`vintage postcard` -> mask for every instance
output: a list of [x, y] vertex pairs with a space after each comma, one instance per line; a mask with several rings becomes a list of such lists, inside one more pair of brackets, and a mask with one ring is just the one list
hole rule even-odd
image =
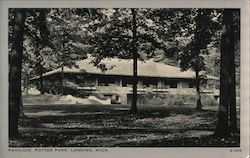
[[1, 92], [0, 121], [1, 130], [0, 135], [0, 156], [4, 158], [15, 157], [125, 157], [190, 157], [249, 158], [249, 2], [243, 0], [235, 2], [230, 0], [216, 1], [196, 1], [192, 0], [182, 1], [161, 0], [151, 1], [121, 1], [106, 0], [80, 1], [13, 1], [0, 1], [1, 32], [0, 49], [1, 76], [0, 81]]

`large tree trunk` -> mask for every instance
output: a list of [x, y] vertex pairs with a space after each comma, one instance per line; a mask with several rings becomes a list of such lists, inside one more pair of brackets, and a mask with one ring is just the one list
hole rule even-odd
[[198, 110], [202, 110], [201, 98], [200, 89], [200, 82], [199, 71], [197, 70], [195, 70], [196, 78], [196, 82], [195, 80], [196, 84], [196, 101], [197, 99], [196, 108]]
[[231, 133], [237, 133], [237, 124], [236, 107], [236, 84], [235, 67], [235, 56], [232, 56], [230, 59], [231, 63], [230, 61], [231, 65], [232, 63], [230, 73], [230, 77], [232, 80], [231, 86], [232, 85], [230, 88], [231, 95], [230, 102], [230, 117], [229, 115], [230, 121], [229, 128]]
[[231, 133], [236, 133], [237, 131], [237, 124], [236, 107], [236, 86], [235, 63], [235, 38], [234, 34], [235, 36], [233, 29], [234, 31], [233, 24], [233, 10], [231, 10], [230, 16], [232, 21], [231, 26], [230, 41], [232, 42], [230, 42], [232, 46], [230, 48], [230, 52], [229, 61], [230, 65], [229, 70], [229, 74], [230, 76], [229, 81], [230, 87], [229, 85], [230, 91], [230, 95], [229, 108], [230, 112], [229, 117], [229, 128]]
[[10, 139], [17, 138], [18, 136], [18, 121], [20, 109], [21, 97], [21, 75], [22, 65], [23, 45], [23, 33], [24, 29], [25, 11], [22, 9], [16, 9], [15, 12], [14, 24], [13, 29], [13, 47], [9, 53], [9, 137]]
[[232, 28], [233, 26], [233, 10], [231, 9], [225, 9], [223, 12], [223, 20], [221, 43], [221, 52], [220, 75], [220, 99], [219, 108], [218, 121], [215, 132], [215, 135], [222, 137], [227, 137], [230, 133], [230, 129], [232, 133], [232, 131], [236, 131], [237, 127], [236, 116], [236, 103], [235, 84], [235, 80], [234, 47], [234, 33]]
[[136, 46], [137, 42], [137, 38], [136, 31], [137, 33], [136, 18], [136, 13], [135, 9], [131, 9], [133, 18], [132, 20], [133, 30], [132, 28], [133, 34], [133, 41], [132, 45], [133, 61], [133, 93], [131, 109], [131, 113], [137, 113], [137, 85], [138, 81], [137, 72], [137, 44]]

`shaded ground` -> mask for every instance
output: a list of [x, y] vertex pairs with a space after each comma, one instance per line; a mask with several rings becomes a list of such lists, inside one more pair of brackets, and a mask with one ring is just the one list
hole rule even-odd
[[139, 106], [139, 115], [133, 115], [129, 113], [129, 107], [125, 105], [27, 105], [23, 107], [26, 117], [20, 120], [20, 138], [10, 142], [10, 146], [31, 147], [74, 147], [78, 146], [85, 147], [104, 147], [125, 146], [129, 147], [134, 146], [138, 146], [142, 147], [147, 146], [163, 146], [167, 147], [176, 146], [180, 147], [218, 146], [239, 146], [239, 136], [235, 136], [229, 140], [213, 138], [212, 134], [217, 120], [217, 107], [210, 107], [198, 112], [192, 107], [170, 107], [148, 106]]

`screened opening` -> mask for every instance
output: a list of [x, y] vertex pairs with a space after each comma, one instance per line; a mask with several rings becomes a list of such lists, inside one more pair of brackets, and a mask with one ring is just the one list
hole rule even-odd
[[108, 86], [115, 85], [116, 82], [114, 81], [116, 81], [115, 78], [109, 77], [101, 77], [103, 78], [98, 78], [98, 86]]
[[173, 82], [171, 83], [170, 84], [170, 88], [177, 88], [177, 82]]
[[189, 88], [194, 88], [195, 86], [195, 84], [193, 83], [189, 83]]
[[149, 79], [144, 79], [143, 82], [143, 86], [146, 87], [151, 87], [156, 88], [157, 86], [157, 80], [156, 79], [152, 79], [148, 78]]
[[122, 81], [122, 86], [125, 87], [131, 87], [132, 85], [132, 79], [126, 78], [125, 77]]
[[173, 88], [177, 88], [177, 81], [166, 81], [165, 83], [165, 87]]

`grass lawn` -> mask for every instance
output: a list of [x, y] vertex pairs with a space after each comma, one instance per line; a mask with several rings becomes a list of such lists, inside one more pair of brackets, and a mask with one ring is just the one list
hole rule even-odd
[[239, 146], [239, 135], [229, 139], [221, 139], [215, 138], [212, 136], [217, 120], [217, 107], [206, 107], [201, 111], [196, 111], [194, 106], [177, 107], [155, 106], [139, 106], [139, 112], [137, 115], [129, 113], [129, 106], [125, 105], [64, 105], [24, 105], [24, 109], [25, 117], [21, 119], [19, 124], [20, 138], [9, 141], [9, 145], [13, 147], [118, 147], [132, 147], [136, 146], [141, 147], [182, 147], [227, 146]]

